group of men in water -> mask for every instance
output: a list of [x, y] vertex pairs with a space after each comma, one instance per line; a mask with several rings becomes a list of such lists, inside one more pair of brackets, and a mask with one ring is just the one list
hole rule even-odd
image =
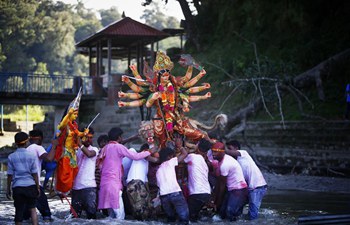
[[[257, 219], [262, 199], [267, 189], [267, 184], [260, 170], [248, 152], [240, 149], [239, 141], [229, 141], [225, 143], [211, 139], [202, 139], [195, 145], [195, 151], [189, 151], [180, 135], [175, 135], [173, 143], [159, 149], [155, 145], [145, 143], [138, 150], [126, 148], [123, 144], [122, 131], [118, 126], [109, 130], [108, 134], [99, 136], [97, 140], [99, 148], [93, 146], [94, 129], [90, 128], [84, 138], [78, 138], [79, 147], [76, 153], [77, 172], [70, 193], [72, 201], [71, 213], [76, 217], [85, 217], [89, 219], [96, 219], [96, 215], [101, 212], [106, 216], [118, 219], [125, 219], [125, 214], [129, 214], [132, 218], [140, 220], [156, 219], [164, 215], [169, 223], [176, 221], [182, 224], [198, 221], [202, 215], [203, 209], [211, 209], [223, 219], [233, 221], [241, 217], [244, 206], [248, 204], [248, 210], [247, 219]], [[53, 160], [58, 142], [54, 140], [51, 152], [46, 152], [42, 145], [43, 133], [39, 130], [31, 130], [28, 135], [21, 131], [14, 136], [18, 149], [8, 157], [8, 178], [7, 197], [13, 197], [16, 211], [15, 219], [16, 225], [31, 216], [33, 224], [38, 223], [35, 207], [40, 211], [44, 221], [52, 221], [51, 214], [44, 190], [46, 187], [40, 186], [41, 162]]]

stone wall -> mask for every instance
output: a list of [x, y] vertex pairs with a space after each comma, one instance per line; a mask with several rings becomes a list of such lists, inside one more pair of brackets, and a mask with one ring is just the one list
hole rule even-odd
[[21, 130], [17, 127], [17, 126], [16, 122], [12, 121], [9, 119], [3, 119], [3, 125], [4, 131], [17, 132]]
[[242, 144], [242, 149], [247, 149], [252, 153], [261, 164], [269, 167], [278, 172], [285, 173], [297, 173], [315, 175], [343, 176], [350, 177], [350, 121], [290, 121], [285, 123], [285, 129], [280, 122], [249, 122], [245, 131], [245, 139], [242, 135], [236, 137]]

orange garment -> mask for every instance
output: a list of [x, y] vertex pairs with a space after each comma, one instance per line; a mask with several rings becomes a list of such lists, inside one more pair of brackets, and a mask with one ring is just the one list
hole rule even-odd
[[71, 160], [69, 156], [63, 156], [58, 162], [56, 173], [56, 191], [63, 192], [61, 193], [66, 193], [71, 190], [73, 186], [73, 182], [78, 172], [78, 167], [74, 167], [74, 169], [70, 164], [70, 160]]
[[78, 167], [76, 159], [76, 151], [78, 148], [78, 138], [84, 134], [78, 131], [78, 126], [75, 120], [72, 122], [68, 122], [67, 126], [61, 131], [59, 138], [59, 143], [56, 150], [55, 159], [58, 162], [56, 172], [56, 179], [55, 190], [58, 192], [66, 193], [70, 191], [73, 186], [73, 182], [78, 172]]

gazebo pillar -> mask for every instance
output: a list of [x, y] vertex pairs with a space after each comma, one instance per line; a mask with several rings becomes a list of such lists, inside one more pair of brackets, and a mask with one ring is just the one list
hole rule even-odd
[[99, 56], [98, 60], [99, 58], [99, 64], [98, 62], [99, 66], [99, 75], [103, 75], [103, 55], [102, 53], [103, 49], [102, 42], [103, 41], [99, 40]]
[[154, 60], [155, 62], [154, 57], [154, 42], [152, 42], [151, 45], [150, 60], [150, 66], [154, 65]]
[[130, 45], [128, 48], [128, 73], [130, 74], [131, 73], [131, 69], [129, 67], [131, 63], [131, 54]]
[[137, 58], [136, 56], [137, 60], [136, 58], [137, 62], [137, 67], [138, 71], [141, 71], [142, 67], [141, 69], [140, 58], [140, 44], [141, 43], [137, 42]]
[[112, 52], [112, 42], [110, 38], [108, 40], [108, 69], [107, 71], [109, 77], [111, 74], [111, 68]]
[[92, 71], [92, 47], [90, 47], [88, 48], [89, 62], [89, 75], [90, 77], [93, 76]]

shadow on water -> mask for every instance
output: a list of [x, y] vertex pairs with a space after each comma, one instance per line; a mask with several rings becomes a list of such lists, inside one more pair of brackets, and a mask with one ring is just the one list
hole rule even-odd
[[[259, 219], [252, 221], [248, 221], [243, 218], [233, 223], [236, 224], [251, 224], [255, 225], [270, 224], [297, 224], [299, 216], [312, 215], [335, 214], [350, 214], [350, 194], [331, 193], [300, 191], [279, 190], [269, 189], [267, 194], [264, 199], [261, 207]], [[160, 218], [156, 221], [148, 221], [142, 222], [131, 220], [120, 221], [102, 217], [102, 214], [98, 216], [98, 220], [76, 219], [69, 217], [69, 206], [67, 202], [62, 202], [57, 198], [51, 198], [49, 203], [53, 216], [55, 222], [49, 223], [54, 225], [69, 224], [139, 224], [154, 225], [167, 224], [165, 218]], [[13, 224], [14, 210], [13, 201], [10, 201], [5, 198], [6, 186], [6, 172], [0, 172], [0, 224]], [[208, 224], [224, 225], [233, 224], [232, 222], [218, 220], [218, 219], [205, 216], [197, 223], [191, 224]], [[247, 208], [244, 208], [244, 214], [247, 214]], [[44, 224], [40, 217], [39, 223]]]

